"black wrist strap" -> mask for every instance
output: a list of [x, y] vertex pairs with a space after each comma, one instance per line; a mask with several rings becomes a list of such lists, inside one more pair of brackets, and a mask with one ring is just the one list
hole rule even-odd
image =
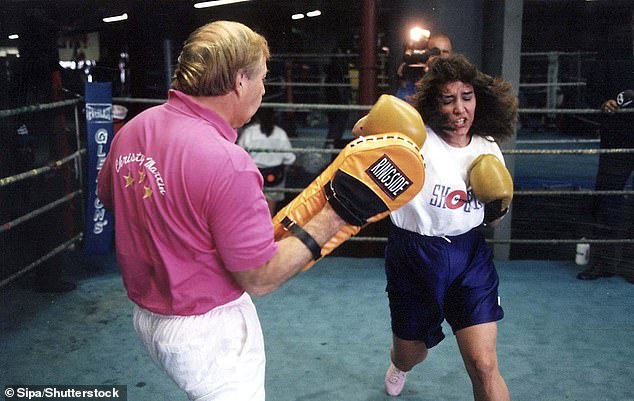
[[309, 250], [312, 254], [313, 260], [318, 260], [321, 256], [321, 246], [317, 243], [313, 237], [300, 226], [293, 221], [287, 216], [280, 222], [284, 228], [294, 234]]

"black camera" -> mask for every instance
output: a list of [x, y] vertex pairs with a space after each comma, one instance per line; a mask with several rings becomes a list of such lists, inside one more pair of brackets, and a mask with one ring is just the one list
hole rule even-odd
[[406, 49], [403, 55], [403, 62], [410, 66], [421, 66], [427, 62], [430, 57], [440, 55], [441, 51], [435, 47], [430, 49], [427, 48], [423, 49]]
[[403, 58], [403, 62], [410, 67], [421, 67], [428, 61], [430, 57], [440, 55], [440, 50], [437, 48], [428, 49], [428, 42], [430, 35], [430, 31], [419, 27], [415, 27], [410, 30], [409, 38], [404, 47]]

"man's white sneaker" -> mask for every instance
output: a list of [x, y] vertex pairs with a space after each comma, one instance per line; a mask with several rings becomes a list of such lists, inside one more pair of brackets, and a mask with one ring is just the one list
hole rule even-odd
[[407, 372], [404, 372], [395, 367], [391, 361], [390, 365], [387, 370], [385, 378], [385, 390], [388, 395], [393, 396], [399, 396], [405, 384], [407, 376]]

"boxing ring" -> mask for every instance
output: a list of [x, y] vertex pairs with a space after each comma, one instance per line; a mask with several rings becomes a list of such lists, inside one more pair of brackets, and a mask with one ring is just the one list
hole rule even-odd
[[[515, 143], [502, 150], [514, 177], [516, 190], [512, 210], [501, 228], [486, 233], [496, 252], [496, 263], [501, 279], [500, 293], [507, 317], [500, 322], [498, 348], [500, 365], [514, 400], [632, 401], [634, 397], [631, 379], [634, 375], [634, 352], [632, 312], [634, 305], [631, 285], [618, 276], [587, 283], [574, 279], [582, 267], [575, 263], [577, 244], [632, 244], [634, 238], [588, 238], [588, 206], [595, 196], [633, 196], [631, 187], [618, 191], [593, 190], [598, 156], [604, 153], [632, 153], [634, 149], [600, 149], [596, 135], [562, 136], [555, 132], [520, 128]], [[130, 322], [130, 304], [126, 297], [113, 255], [97, 256], [82, 253], [85, 221], [78, 221], [75, 231], [53, 236], [56, 242], [39, 254], [33, 254], [19, 267], [5, 259], [10, 253], [3, 252], [0, 285], [2, 307], [0, 315], [0, 377], [4, 383], [126, 384], [130, 400], [184, 399], [182, 393], [154, 367], [134, 335]], [[278, 293], [256, 300], [267, 344], [267, 398], [273, 400], [388, 400], [382, 389], [391, 338], [381, 255], [387, 220], [367, 228], [330, 256], [285, 285]], [[0, 110], [0, 119], [52, 110], [64, 110], [76, 146], [67, 156], [0, 179], [0, 194], [51, 172], [70, 169], [73, 186], [65, 194], [37, 208], [8, 218], [0, 225], [0, 238], [61, 208], [81, 207], [79, 218], [86, 219], [82, 205], [86, 202], [84, 128], [81, 99], [9, 110]], [[447, 339], [431, 352], [427, 362], [414, 370], [401, 399], [411, 401], [471, 399], [471, 388], [451, 334], [445, 326]], [[327, 146], [323, 125], [299, 127], [290, 139], [298, 160], [289, 175], [285, 192], [289, 199], [302, 190], [338, 150]], [[60, 254], [71, 277], [78, 281], [78, 290], [65, 294], [35, 294], [22, 282], [44, 262]], [[281, 113], [319, 114], [328, 110], [348, 111], [350, 126], [370, 106], [264, 102], [263, 107], [273, 107]], [[520, 109], [521, 115], [566, 114], [589, 116], [600, 111], [591, 109]], [[156, 99], [114, 98], [113, 103], [145, 107], [164, 102]], [[352, 139], [348, 130], [343, 138]]]
[[[503, 236], [492, 233], [488, 241], [495, 246], [511, 246], [524, 247], [534, 245], [559, 246], [573, 259], [576, 245], [581, 243], [590, 245], [596, 244], [633, 244], [634, 238], [591, 238], [586, 235], [574, 235], [581, 230], [577, 226], [566, 235], [560, 235], [556, 238], [545, 237], [540, 234], [532, 238], [514, 237], [512, 231], [513, 215], [521, 215], [520, 219], [532, 218], [534, 223], [548, 224], [547, 218], [540, 222], [540, 214], [526, 217], [527, 213], [520, 208], [531, 199], [557, 198], [562, 197], [567, 201], [560, 203], [562, 214], [572, 213], [569, 204], [597, 196], [632, 196], [634, 191], [630, 188], [612, 191], [594, 191], [592, 178], [596, 171], [596, 160], [600, 154], [617, 154], [634, 153], [634, 149], [599, 149], [597, 138], [540, 139], [521, 139], [525, 135], [520, 128], [514, 149], [502, 148], [508, 166], [513, 172], [515, 182], [514, 203], [510, 216], [506, 217], [500, 231], [506, 231]], [[85, 190], [83, 182], [86, 149], [81, 147], [82, 127], [79, 110], [81, 99], [64, 101], [0, 111], [0, 119], [18, 115], [56, 109], [73, 108], [76, 149], [70, 154], [58, 160], [52, 160], [45, 165], [10, 176], [0, 178], [0, 191], [10, 191], [13, 184], [26, 181], [66, 166], [73, 168], [74, 188], [63, 196], [41, 207], [1, 223], [0, 235], [30, 220], [39, 218], [50, 210], [63, 207], [70, 202], [79, 200], [80, 204], [85, 204]], [[300, 129], [291, 138], [294, 153], [298, 156], [297, 168], [291, 174], [288, 187], [274, 190], [286, 192], [288, 201], [303, 189], [329, 162], [339, 151], [327, 145], [323, 129]], [[585, 162], [580, 164], [590, 169], [580, 182], [567, 182], [566, 177], [555, 177], [557, 173], [543, 168], [544, 177], [527, 177], [538, 163], [523, 162], [524, 158], [540, 157], [542, 165], [550, 166], [549, 158], [564, 159], [571, 164], [576, 163], [571, 157], [587, 158]], [[261, 107], [271, 107], [283, 113], [303, 113], [333, 110], [349, 112], [351, 122], [369, 110], [369, 106], [359, 105], [296, 104], [267, 102]], [[51, 257], [82, 242], [83, 230], [79, 230], [71, 236], [16, 271], [5, 271], [4, 262], [0, 283], [1, 287], [29, 272]], [[543, 115], [593, 115], [601, 111], [593, 109], [520, 109], [520, 114]], [[369, 227], [349, 241], [357, 242], [382, 243], [386, 241], [385, 230]], [[151, 105], [162, 103], [164, 100], [150, 99], [114, 98], [114, 103]], [[381, 256], [380, 247], [378, 253], [373, 251], [370, 255], [353, 254], [354, 257]], [[281, 149], [247, 149], [253, 151], [285, 152]], [[551, 259], [562, 259], [562, 252], [551, 252]], [[503, 258], [509, 258], [509, 250], [502, 250]], [[352, 139], [349, 129], [343, 138]], [[536, 148], [537, 145], [551, 145], [551, 148]], [[75, 225], [83, 228], [85, 223]], [[292, 184], [305, 184], [298, 187]], [[338, 255], [346, 253], [339, 250]]]

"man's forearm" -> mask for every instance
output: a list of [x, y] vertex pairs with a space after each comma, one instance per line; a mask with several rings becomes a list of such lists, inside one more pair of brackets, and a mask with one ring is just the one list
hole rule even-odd
[[[257, 296], [262, 296], [274, 291], [299, 272], [313, 259], [313, 254], [309, 248], [301, 239], [294, 235], [290, 235], [279, 241], [279, 250], [269, 262], [257, 269], [234, 274], [238, 282], [249, 292]], [[333, 237], [345, 223], [327, 203], [323, 209], [312, 218], [302, 229], [312, 237], [317, 244], [321, 246]]]

